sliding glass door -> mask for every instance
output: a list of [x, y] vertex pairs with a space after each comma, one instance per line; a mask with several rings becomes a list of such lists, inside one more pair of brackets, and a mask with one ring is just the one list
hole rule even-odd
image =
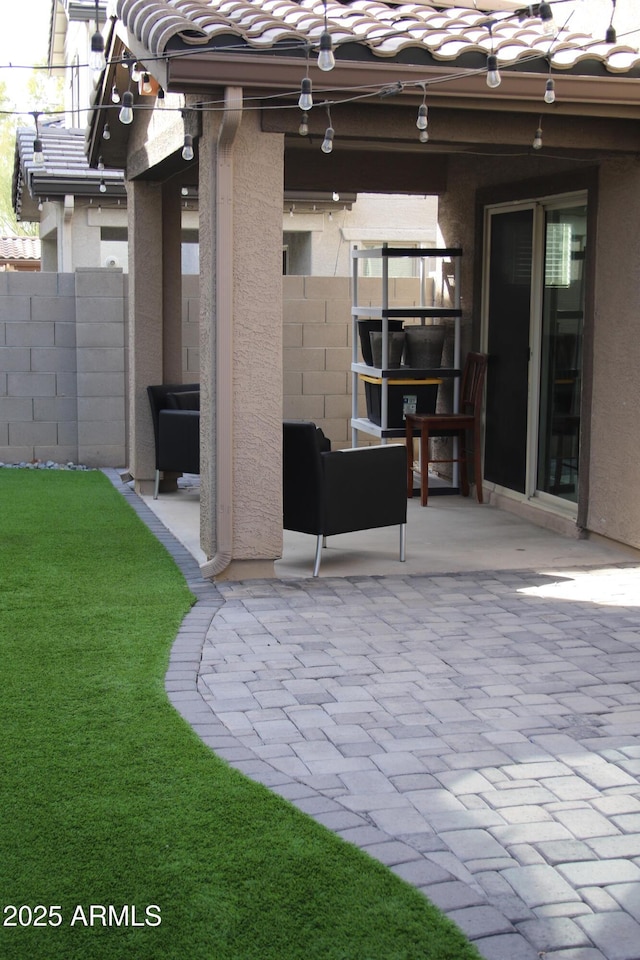
[[490, 360], [487, 388], [485, 440], [485, 479], [500, 488], [528, 496], [551, 497], [578, 503], [580, 426], [587, 211], [584, 196], [558, 201], [549, 200], [487, 210], [484, 330], [484, 341]]

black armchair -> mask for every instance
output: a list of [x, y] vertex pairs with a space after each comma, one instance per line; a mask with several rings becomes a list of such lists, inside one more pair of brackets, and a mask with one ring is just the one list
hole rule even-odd
[[330, 444], [312, 421], [283, 421], [283, 499], [284, 529], [316, 535], [317, 541], [313, 577], [319, 574], [322, 547], [327, 536], [399, 524], [400, 528], [400, 560], [405, 561], [407, 500], [406, 491], [406, 451], [403, 445], [395, 444], [331, 451]]
[[154, 499], [158, 497], [161, 471], [176, 473], [200, 474], [200, 391], [199, 384], [155, 385], [146, 387], [150, 403], [153, 423], [155, 446], [155, 474]]

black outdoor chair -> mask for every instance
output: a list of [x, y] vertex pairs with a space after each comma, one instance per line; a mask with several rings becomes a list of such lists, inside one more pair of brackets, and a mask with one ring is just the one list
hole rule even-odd
[[153, 422], [155, 445], [155, 473], [154, 500], [159, 496], [160, 472], [200, 474], [200, 388], [198, 383], [173, 385], [153, 385], [147, 387]]
[[330, 443], [315, 423], [308, 421], [283, 421], [283, 499], [284, 529], [316, 535], [317, 539], [313, 576], [319, 576], [322, 549], [327, 536], [400, 524], [400, 561], [405, 561], [407, 500], [406, 493], [406, 451], [404, 445], [395, 444], [331, 451]]

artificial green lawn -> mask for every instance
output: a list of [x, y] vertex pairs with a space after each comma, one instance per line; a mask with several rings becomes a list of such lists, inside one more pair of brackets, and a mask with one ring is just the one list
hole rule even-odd
[[[1, 469], [0, 474], [0, 892], [0, 957], [16, 960], [358, 960], [471, 960], [479, 954], [437, 910], [380, 864], [339, 839], [281, 799], [231, 769], [204, 746], [167, 701], [163, 684], [171, 643], [192, 599], [181, 573], [161, 546], [102, 473]], [[120, 925], [87, 925], [90, 905], [113, 906]], [[57, 908], [44, 918], [36, 906]], [[17, 917], [11, 908], [25, 906]]]

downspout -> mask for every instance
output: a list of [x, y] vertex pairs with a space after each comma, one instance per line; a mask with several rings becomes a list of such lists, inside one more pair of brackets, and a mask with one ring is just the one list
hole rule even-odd
[[226, 87], [225, 92], [225, 104], [217, 141], [216, 164], [216, 222], [215, 233], [216, 255], [216, 383], [215, 387], [216, 405], [216, 554], [199, 567], [204, 578], [215, 577], [225, 570], [232, 560], [233, 526], [233, 147], [242, 117], [243, 95], [241, 87]]

